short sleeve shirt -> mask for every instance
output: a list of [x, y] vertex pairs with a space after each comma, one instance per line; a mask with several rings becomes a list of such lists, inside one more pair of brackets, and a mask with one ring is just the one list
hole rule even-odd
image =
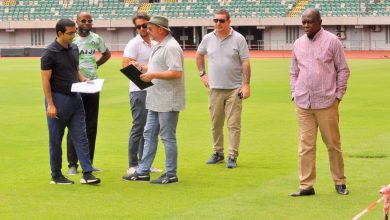
[[[139, 63], [143, 65], [147, 65], [149, 60], [150, 55], [152, 51], [152, 45], [155, 45], [156, 43], [155, 41], [151, 41], [151, 45], [144, 41], [142, 37], [138, 34], [138, 35], [129, 41], [124, 50], [124, 52], [123, 57], [130, 58], [135, 60]], [[132, 92], [136, 91], [140, 91], [140, 90], [131, 80], [130, 83], [130, 91]]]
[[103, 53], [107, 50], [107, 48], [104, 42], [103, 38], [101, 38], [98, 34], [91, 32], [90, 33], [87, 37], [82, 37], [78, 34], [74, 37], [73, 42], [74, 43], [78, 46], [80, 55], [79, 57], [80, 61], [79, 68], [81, 73], [86, 77], [90, 79], [96, 79], [97, 77], [96, 51]]
[[177, 79], [167, 80], [153, 79], [152, 81], [154, 85], [148, 88], [146, 103], [146, 109], [158, 112], [180, 111], [185, 109], [185, 95], [184, 72], [184, 58], [182, 49], [176, 40], [169, 34], [165, 37], [163, 41], [154, 47], [148, 63], [148, 72], [160, 72], [169, 70], [176, 71], [183, 71], [182, 77]]
[[247, 43], [244, 37], [239, 33], [231, 29], [229, 36], [222, 40], [216, 35], [215, 31], [205, 35], [197, 50], [201, 54], [208, 55], [208, 75], [210, 88], [223, 89], [232, 89], [241, 87], [243, 79], [242, 76], [242, 61], [249, 59], [249, 51]]
[[51, 91], [68, 95], [72, 94], [71, 91], [71, 87], [72, 83], [78, 82], [78, 72], [77, 68], [79, 63], [79, 55], [77, 45], [71, 44], [66, 48], [62, 47], [57, 41], [55, 41], [46, 47], [41, 57], [41, 70], [52, 70], [51, 78], [50, 79]]

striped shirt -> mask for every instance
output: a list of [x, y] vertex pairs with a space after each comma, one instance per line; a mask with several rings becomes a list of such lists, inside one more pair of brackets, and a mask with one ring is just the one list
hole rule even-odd
[[290, 68], [290, 77], [291, 95], [298, 107], [306, 109], [321, 109], [329, 107], [337, 99], [341, 100], [347, 89], [347, 83], [350, 73], [346, 60], [341, 42], [335, 35], [321, 28], [321, 30], [315, 35], [313, 39], [309, 39], [306, 34], [297, 39], [293, 46], [291, 67]]

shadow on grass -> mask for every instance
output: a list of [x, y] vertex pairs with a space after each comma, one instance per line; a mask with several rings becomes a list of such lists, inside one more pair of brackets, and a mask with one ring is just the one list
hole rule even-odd
[[363, 153], [358, 153], [347, 155], [348, 157], [353, 158], [372, 159], [378, 159], [387, 158], [388, 156], [388, 155], [375, 152], [365, 152]]

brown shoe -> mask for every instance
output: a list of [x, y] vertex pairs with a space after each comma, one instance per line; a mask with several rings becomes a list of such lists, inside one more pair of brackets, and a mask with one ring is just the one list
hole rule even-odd
[[306, 196], [315, 195], [315, 191], [314, 188], [310, 188], [308, 189], [300, 189], [299, 191], [289, 194], [289, 196], [295, 197], [302, 196]]

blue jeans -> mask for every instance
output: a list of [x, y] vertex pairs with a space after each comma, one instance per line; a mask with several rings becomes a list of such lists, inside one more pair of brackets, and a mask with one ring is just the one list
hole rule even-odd
[[[71, 135], [79, 161], [84, 173], [92, 171], [92, 167], [89, 154], [88, 141], [86, 131], [85, 114], [82, 100], [79, 94], [66, 95], [59, 93], [52, 92], [52, 96], [55, 107], [56, 106], [58, 114], [57, 113], [58, 119], [47, 117], [49, 133], [49, 148], [51, 172], [52, 177], [58, 177], [62, 175], [61, 169], [62, 167], [62, 141], [64, 134], [65, 127], [67, 127]], [[46, 112], [47, 110], [47, 100], [45, 99]]]
[[146, 124], [144, 130], [144, 134], [145, 142], [144, 146], [143, 155], [137, 170], [137, 173], [142, 175], [149, 174], [151, 166], [154, 160], [157, 150], [158, 138], [159, 134], [164, 145], [166, 157], [165, 166], [166, 164], [166, 173], [170, 175], [176, 175], [177, 171], [177, 157], [178, 153], [177, 148], [176, 133], [176, 129], [178, 121], [179, 112], [175, 111], [167, 112], [156, 112], [149, 110], [148, 112]]
[[143, 151], [144, 143], [143, 133], [146, 121], [147, 115], [147, 111], [145, 107], [146, 95], [146, 91], [136, 91], [134, 92], [130, 92], [130, 102], [132, 117], [132, 125], [129, 137], [128, 146], [128, 151], [129, 167], [134, 167], [138, 166], [139, 160], [141, 160]]

